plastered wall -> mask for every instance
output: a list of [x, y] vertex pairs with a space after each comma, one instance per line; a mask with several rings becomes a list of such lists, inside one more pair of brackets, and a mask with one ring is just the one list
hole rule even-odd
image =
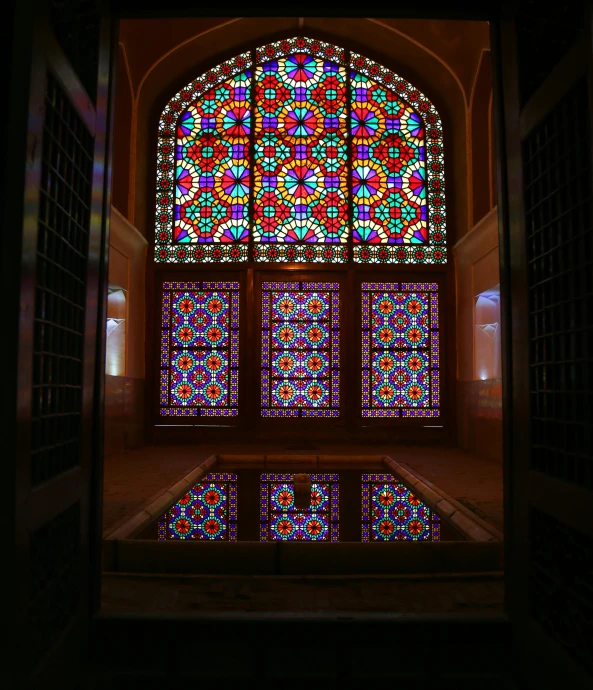
[[493, 208], [454, 248], [454, 256], [456, 275], [457, 324], [457, 401], [458, 443], [460, 447], [485, 457], [495, 462], [502, 462], [502, 380], [495, 378], [482, 379], [476, 366], [475, 309], [477, 295], [496, 286], [499, 282], [498, 226], [497, 208]]
[[126, 309], [125, 376], [106, 375], [105, 402], [105, 454], [111, 454], [143, 445], [145, 370], [144, 363], [145, 340], [145, 274], [147, 241], [124, 217], [116, 208], [112, 207], [110, 230], [109, 284], [126, 290]]

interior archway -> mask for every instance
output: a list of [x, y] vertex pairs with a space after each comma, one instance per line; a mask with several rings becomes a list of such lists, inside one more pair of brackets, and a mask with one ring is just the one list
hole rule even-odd
[[[440, 462], [474, 472], [455, 448], [458, 425], [457, 337], [456, 268], [452, 258], [441, 264], [388, 263], [382, 264], [258, 261], [248, 251], [246, 261], [230, 262], [176, 261], [154, 262], [151, 250], [147, 261], [146, 395], [146, 441], [154, 445], [143, 456], [157, 460], [159, 444], [178, 444], [179, 451], [167, 450], [166, 472], [180, 475], [185, 456], [199, 463], [212, 448], [223, 453], [259, 452], [308, 453], [342, 452], [354, 459], [372, 447], [388, 455], [396, 446], [403, 456], [432, 469]], [[280, 42], [285, 36], [308, 35], [336, 46], [345, 46], [402, 76], [429, 97], [442, 121], [447, 183], [447, 245], [449, 251], [468, 231], [468, 131], [475, 62], [456, 63], [455, 41], [445, 42], [445, 27], [381, 20], [264, 19], [260, 21], [244, 18], [186, 26], [178, 42], [166, 39], [159, 54], [153, 49], [143, 65], [133, 58], [129, 61], [135, 117], [131, 162], [134, 222], [153, 244], [158, 122], [172, 95], [181, 93], [191, 82], [242, 53], [251, 54], [255, 47]], [[179, 415], [173, 407], [161, 416], [157, 394], [162, 378], [172, 380], [173, 360], [162, 370], [163, 295], [169, 293], [168, 309], [176, 299], [201, 298], [207, 291], [238, 293], [240, 313], [237, 404], [217, 413], [215, 405]], [[438, 408], [431, 404], [418, 416], [419, 407], [399, 408], [396, 415], [374, 415], [371, 403], [363, 410], [363, 377], [373, 375], [372, 367], [366, 366], [363, 339], [366, 302], [401, 298], [407, 289], [435, 297], [440, 311], [433, 330], [439, 353], [426, 351], [429, 358], [440, 357]], [[340, 319], [339, 367], [330, 364], [338, 374], [339, 398], [326, 410], [321, 406], [262, 404], [264, 388], [269, 400], [274, 387], [262, 385], [266, 377], [273, 379], [276, 359], [286, 364], [292, 353], [285, 348], [264, 362], [265, 339], [271, 330], [264, 313], [274, 299], [274, 289], [281, 300], [318, 299], [321, 295], [306, 293], [310, 285], [323, 285], [326, 292], [335, 291]], [[345, 502], [356, 501], [361, 488], [352, 482]], [[195, 94], [189, 94], [179, 112], [196, 102]], [[480, 56], [472, 42], [468, 40], [468, 54]], [[355, 534], [359, 526], [353, 525], [342, 534]], [[382, 354], [385, 364], [391, 353], [387, 349]], [[186, 243], [191, 251], [199, 242]], [[184, 387], [183, 396], [195, 394]], [[313, 391], [322, 400], [325, 392]], [[288, 330], [295, 324], [282, 323]]]

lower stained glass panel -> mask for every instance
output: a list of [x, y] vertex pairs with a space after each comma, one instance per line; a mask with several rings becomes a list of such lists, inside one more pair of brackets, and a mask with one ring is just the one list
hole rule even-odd
[[362, 283], [362, 417], [439, 417], [440, 397], [439, 374], [438, 286], [434, 283]]
[[296, 510], [294, 503], [294, 474], [261, 474], [260, 511], [260, 541], [339, 541], [339, 493], [338, 474], [311, 474], [311, 501], [308, 509]]
[[362, 542], [399, 540], [422, 541], [440, 541], [440, 523], [438, 515], [419, 499], [404, 485], [389, 474], [362, 474]]
[[163, 298], [161, 351], [160, 414], [164, 416], [236, 416], [238, 412], [239, 286], [239, 282], [165, 282], [163, 286]]
[[236, 487], [237, 475], [230, 473], [212, 473], [207, 475], [204, 481], [196, 485], [158, 521], [158, 540], [183, 540], [188, 539], [237, 541], [237, 491]]
[[262, 284], [262, 417], [339, 417], [340, 394], [339, 389], [339, 285], [335, 283], [276, 282]]

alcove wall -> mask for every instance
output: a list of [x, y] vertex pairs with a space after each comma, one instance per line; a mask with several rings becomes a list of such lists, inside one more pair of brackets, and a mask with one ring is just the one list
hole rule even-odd
[[106, 368], [105, 393], [105, 455], [121, 452], [127, 449], [140, 447], [144, 441], [144, 405], [145, 383], [144, 351], [145, 329], [145, 270], [147, 241], [126, 219], [116, 208], [112, 207], [110, 226], [109, 288], [125, 291], [125, 334], [124, 375], [111, 375]]
[[498, 225], [497, 208], [495, 207], [454, 247], [457, 299], [457, 405], [458, 443], [461, 448], [478, 454], [498, 463], [502, 462], [502, 381], [495, 366], [487, 369], [481, 366], [483, 352], [479, 351], [480, 341], [476, 337], [476, 328], [485, 324], [476, 323], [484, 316], [493, 316], [495, 311], [492, 304], [489, 315], [476, 309], [480, 295], [494, 293], [499, 281]]

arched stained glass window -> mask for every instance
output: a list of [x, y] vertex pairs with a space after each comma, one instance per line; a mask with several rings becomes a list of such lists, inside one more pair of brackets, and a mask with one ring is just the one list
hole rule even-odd
[[398, 99], [397, 95], [360, 74], [354, 74], [352, 81], [352, 140], [353, 144], [352, 185], [354, 208], [354, 243], [387, 244], [423, 244], [427, 241], [424, 128], [420, 116], [408, 105]]
[[264, 262], [288, 262], [438, 264], [446, 262], [442, 125], [437, 111], [426, 97], [405, 80], [379, 64], [342, 48], [307, 38], [293, 38], [260, 47], [217, 66], [188, 85], [167, 104], [160, 119], [157, 169], [156, 262], [184, 263], [257, 261]]
[[[268, 61], [256, 68], [255, 108], [254, 229], [257, 256], [266, 257], [266, 242], [291, 245], [296, 249], [293, 260], [302, 260], [302, 248], [316, 244], [345, 245], [348, 237], [347, 125], [346, 70], [344, 66], [331, 60], [316, 59], [304, 52]], [[272, 253], [271, 260], [281, 258], [281, 253]]]
[[249, 183], [249, 143], [250, 123], [248, 75], [243, 73], [210, 90], [179, 118], [176, 148], [176, 204], [174, 238], [179, 243], [200, 242], [226, 243], [246, 241], [249, 230], [248, 215]]

